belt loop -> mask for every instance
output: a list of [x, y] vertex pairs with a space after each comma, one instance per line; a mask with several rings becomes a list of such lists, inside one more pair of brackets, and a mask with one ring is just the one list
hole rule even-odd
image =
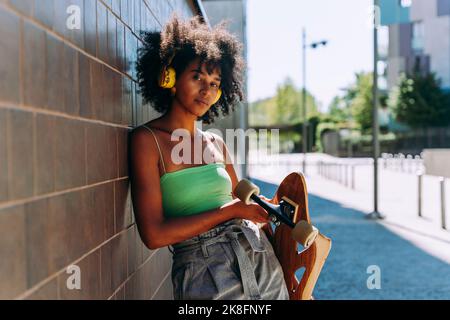
[[201, 243], [201, 247], [204, 258], [208, 258], [209, 256], [207, 248], [207, 246], [204, 242], [202, 238]]

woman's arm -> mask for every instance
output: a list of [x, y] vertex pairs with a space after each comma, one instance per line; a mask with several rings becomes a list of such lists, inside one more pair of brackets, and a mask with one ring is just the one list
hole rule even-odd
[[[226, 169], [232, 181], [232, 190], [234, 190], [238, 182], [238, 178], [233, 165], [231, 156], [228, 149], [226, 145], [221, 137], [213, 133], [211, 133], [217, 141], [219, 146], [223, 153], [224, 161], [226, 164]], [[259, 224], [259, 227], [266, 233], [267, 237], [271, 240], [272, 238], [272, 234], [269, 229], [271, 224], [268, 224], [269, 219]], [[269, 199], [262, 195], [259, 196], [263, 199], [268, 202], [273, 203], [273, 199]], [[233, 193], [233, 199], [236, 199], [235, 195]]]
[[207, 231], [221, 223], [236, 218], [250, 219], [259, 222], [264, 222], [268, 219], [265, 210], [256, 205], [246, 205], [239, 200], [235, 199], [219, 208], [188, 217], [172, 218], [168, 219], [163, 216], [162, 201], [158, 164], [159, 156], [155, 140], [140, 127], [131, 133], [130, 146], [130, 170], [131, 192], [136, 220], [141, 239], [148, 248], [154, 249], [180, 242]]

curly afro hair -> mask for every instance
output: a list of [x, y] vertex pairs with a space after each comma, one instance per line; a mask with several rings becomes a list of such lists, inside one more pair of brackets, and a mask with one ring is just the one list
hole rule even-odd
[[218, 66], [221, 71], [221, 83], [222, 95], [218, 102], [211, 106], [209, 110], [197, 119], [206, 124], [214, 123], [214, 118], [219, 117], [219, 109], [223, 115], [228, 115], [234, 109], [238, 102], [243, 100], [243, 76], [244, 62], [241, 54], [242, 50], [242, 45], [239, 40], [225, 29], [225, 21], [211, 29], [197, 16], [185, 21], [181, 20], [175, 13], [161, 32], [142, 32], [143, 46], [138, 50], [137, 69], [137, 75], [141, 93], [145, 103], [150, 103], [157, 112], [166, 113], [170, 107], [173, 98], [169, 90], [158, 87], [158, 77], [163, 67], [170, 64], [175, 70], [178, 77], [190, 63], [198, 57], [209, 71]]

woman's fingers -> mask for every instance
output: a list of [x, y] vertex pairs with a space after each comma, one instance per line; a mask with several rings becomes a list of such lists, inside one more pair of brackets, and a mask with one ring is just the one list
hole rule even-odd
[[260, 195], [260, 198], [265, 201], [271, 203], [272, 200], [262, 195]]
[[269, 217], [269, 216], [267, 212], [264, 208], [260, 207], [258, 208], [260, 208], [259, 212], [261, 217], [263, 220], [263, 222], [268, 222], [270, 220]]

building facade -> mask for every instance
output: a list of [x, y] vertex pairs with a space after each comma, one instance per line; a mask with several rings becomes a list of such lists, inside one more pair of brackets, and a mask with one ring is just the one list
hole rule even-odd
[[441, 79], [443, 89], [450, 89], [450, 0], [381, 0], [381, 23], [389, 27], [389, 46], [387, 60], [387, 89], [390, 89], [397, 84], [400, 73], [405, 72], [411, 72], [416, 68], [423, 73], [434, 72]]

